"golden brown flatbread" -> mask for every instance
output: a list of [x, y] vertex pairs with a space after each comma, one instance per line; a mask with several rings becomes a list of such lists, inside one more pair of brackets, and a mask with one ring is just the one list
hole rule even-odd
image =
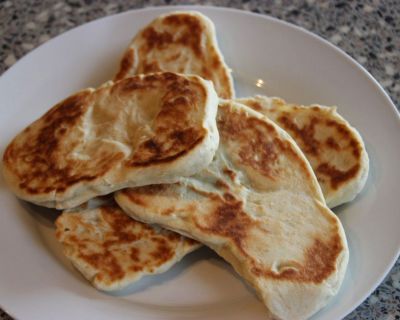
[[231, 101], [222, 101], [219, 106], [217, 120], [221, 141], [217, 152], [211, 164], [201, 172], [191, 177], [181, 179], [177, 184], [157, 185], [128, 189], [117, 192], [115, 198], [123, 210], [134, 218], [147, 223], [154, 223], [202, 242], [214, 250], [233, 266], [238, 273], [252, 285], [271, 313], [279, 319], [305, 319], [323, 307], [338, 291], [343, 280], [348, 260], [348, 248], [343, 228], [339, 220], [326, 205], [320, 188], [311, 167], [301, 151], [289, 135], [267, 118], [245, 106]]
[[369, 159], [362, 139], [357, 130], [353, 127], [341, 116], [337, 112], [336, 108], [317, 105], [306, 106], [286, 103], [283, 99], [274, 97], [256, 96], [254, 97], [237, 99], [238, 102], [242, 103], [263, 114], [273, 121], [290, 134], [310, 162], [320, 184], [328, 206], [331, 208], [353, 200], [363, 188], [367, 179], [369, 168]]
[[195, 74], [212, 81], [219, 97], [227, 99], [234, 97], [234, 88], [230, 70], [225, 63], [217, 43], [214, 24], [211, 20], [199, 12], [191, 11], [180, 11], [161, 15], [140, 31], [134, 38], [122, 58], [119, 70], [115, 77], [116, 81], [131, 75], [150, 73], [160, 71], [168, 71], [186, 74]]
[[197, 242], [170, 231], [136, 221], [129, 217], [115, 204], [105, 204], [97, 208], [65, 212], [56, 219], [56, 237], [62, 243], [64, 253], [76, 268], [98, 289], [108, 291], [121, 289], [136, 282], [144, 276], [165, 272], [184, 256], [200, 246]]
[[74, 207], [96, 196], [110, 193], [121, 188], [157, 183], [174, 183], [182, 176], [192, 175], [209, 164], [217, 148], [219, 138], [215, 120], [218, 100], [212, 83], [193, 75], [182, 75], [171, 73], [158, 73], [132, 77], [116, 82], [109, 82], [96, 89], [89, 88], [72, 95], [52, 108], [44, 115], [16, 136], [6, 149], [3, 159], [3, 172], [7, 182], [17, 196], [25, 200], [44, 206], [61, 209]]

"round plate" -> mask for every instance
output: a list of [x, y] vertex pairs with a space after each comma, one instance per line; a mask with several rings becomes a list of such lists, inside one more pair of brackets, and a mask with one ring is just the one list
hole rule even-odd
[[[363, 301], [380, 282], [393, 264], [399, 252], [400, 243], [398, 203], [393, 190], [397, 190], [400, 173], [397, 167], [400, 157], [399, 118], [391, 101], [375, 80], [353, 60], [333, 46], [308, 32], [278, 20], [255, 14], [229, 9], [205, 7], [189, 7], [204, 13], [212, 19], [216, 26], [220, 47], [233, 71], [238, 97], [258, 93], [282, 97], [290, 102], [306, 104], [316, 103], [338, 106], [338, 111], [358, 129], [365, 140], [371, 163], [370, 174], [365, 189], [353, 202], [335, 210], [343, 223], [350, 247], [350, 261], [345, 280], [340, 292], [328, 306], [315, 315], [314, 319], [338, 319], [343, 317]], [[112, 295], [96, 291], [73, 269], [63, 256], [54, 235], [54, 211], [42, 210], [17, 200], [0, 179], [0, 201], [2, 208], [0, 219], [0, 300], [3, 308], [18, 319], [173, 319], [190, 317], [194, 319], [264, 319], [266, 311], [253, 292], [222, 260], [206, 249], [193, 253], [165, 274], [146, 278], [125, 291]], [[95, 21], [72, 30], [46, 43], [23, 58], [0, 78], [0, 143], [1, 153], [16, 134], [58, 101], [77, 90], [89, 86], [96, 86], [111, 78], [116, 71], [121, 56], [131, 39], [139, 29], [161, 13], [188, 7], [159, 7], [128, 12]]]

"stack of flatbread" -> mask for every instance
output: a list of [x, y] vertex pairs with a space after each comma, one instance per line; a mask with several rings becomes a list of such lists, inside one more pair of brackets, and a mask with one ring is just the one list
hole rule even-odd
[[[265, 313], [277, 319], [306, 319], [324, 306], [339, 290], [346, 270], [349, 256], [345, 233], [339, 220], [330, 208], [353, 200], [365, 184], [368, 172], [368, 158], [361, 136], [334, 108], [317, 105], [305, 106], [287, 103], [282, 99], [262, 96], [235, 98], [231, 71], [227, 66], [218, 47], [213, 23], [199, 12], [174, 12], [158, 17], [135, 36], [123, 56], [115, 78], [96, 89], [85, 89], [63, 100], [17, 135], [7, 148], [3, 158], [3, 173], [9, 186], [18, 197], [39, 205], [64, 210], [56, 222], [56, 237], [63, 245], [65, 254], [76, 268], [99, 290], [117, 290], [138, 281], [142, 276], [164, 272], [187, 254], [204, 244], [219, 254], [251, 285], [269, 310]], [[88, 204], [107, 194], [114, 194], [112, 198], [93, 206]]]

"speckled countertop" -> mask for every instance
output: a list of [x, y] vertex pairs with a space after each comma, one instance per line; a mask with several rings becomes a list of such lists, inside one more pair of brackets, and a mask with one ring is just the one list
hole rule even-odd
[[[300, 26], [321, 36], [346, 51], [369, 71], [387, 91], [399, 110], [400, 103], [400, 0], [348, 1], [273, 1], [251, 0], [224, 0], [204, 1], [200, 0], [184, 1], [156, 0], [150, 1], [104, 0], [100, 1], [88, 0], [69, 0], [65, 1], [47, 0], [37, 1], [11, 0], [0, 2], [0, 74], [15, 63], [21, 57], [41, 44], [67, 30], [97, 18], [131, 9], [157, 5], [198, 4], [232, 7], [270, 15]], [[376, 319], [389, 320], [400, 319], [400, 260], [394, 267], [382, 283], [365, 302], [349, 315], [345, 319]], [[12, 319], [0, 309], [0, 319]]]

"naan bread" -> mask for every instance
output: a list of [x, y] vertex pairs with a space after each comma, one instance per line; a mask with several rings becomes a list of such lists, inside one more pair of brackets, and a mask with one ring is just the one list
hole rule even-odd
[[367, 179], [369, 168], [369, 159], [362, 138], [355, 128], [350, 125], [346, 120], [337, 113], [336, 108], [317, 105], [307, 106], [288, 104], [283, 99], [261, 96], [250, 98], [237, 99], [238, 102], [242, 103], [263, 114], [273, 121], [290, 134], [310, 162], [320, 184], [328, 206], [331, 208], [353, 200], [363, 188]]
[[56, 219], [56, 237], [63, 244], [64, 253], [72, 263], [96, 288], [106, 291], [121, 289], [137, 281], [145, 275], [159, 274], [166, 271], [186, 255], [200, 246], [197, 242], [170, 231], [138, 222], [129, 217], [115, 204], [107, 204], [97, 208], [86, 210], [65, 212]]
[[195, 74], [212, 81], [219, 97], [227, 99], [234, 97], [233, 81], [231, 75], [231, 71], [226, 65], [218, 47], [214, 25], [211, 20], [199, 12], [189, 11], [182, 11], [161, 15], [144, 28], [135, 36], [120, 62], [120, 69], [115, 78], [122, 79], [130, 75], [143, 74], [160, 71], [167, 71], [188, 74]]
[[344, 276], [348, 260], [348, 249], [345, 234], [339, 219], [326, 206], [322, 193], [312, 169], [303, 154], [288, 134], [262, 115], [238, 103], [225, 101], [219, 104], [217, 123], [221, 139], [219, 148], [212, 162], [206, 169], [192, 177], [181, 179], [177, 184], [148, 186], [118, 191], [115, 197], [122, 209], [134, 218], [147, 223], [154, 223], [202, 242], [213, 249], [234, 267], [236, 271], [252, 285], [271, 313], [279, 319], [305, 319], [327, 304], [328, 300], [337, 293]]
[[171, 73], [158, 73], [149, 75], [142, 75], [115, 82], [109, 82], [97, 89], [90, 88], [76, 93], [58, 104], [18, 135], [6, 149], [3, 159], [3, 170], [5, 178], [14, 192], [21, 198], [39, 205], [61, 209], [74, 207], [96, 196], [110, 193], [121, 188], [151, 184], [176, 182], [181, 176], [191, 176], [209, 164], [217, 148], [219, 139], [215, 118], [218, 104], [218, 99], [211, 82], [196, 76], [182, 75]]

